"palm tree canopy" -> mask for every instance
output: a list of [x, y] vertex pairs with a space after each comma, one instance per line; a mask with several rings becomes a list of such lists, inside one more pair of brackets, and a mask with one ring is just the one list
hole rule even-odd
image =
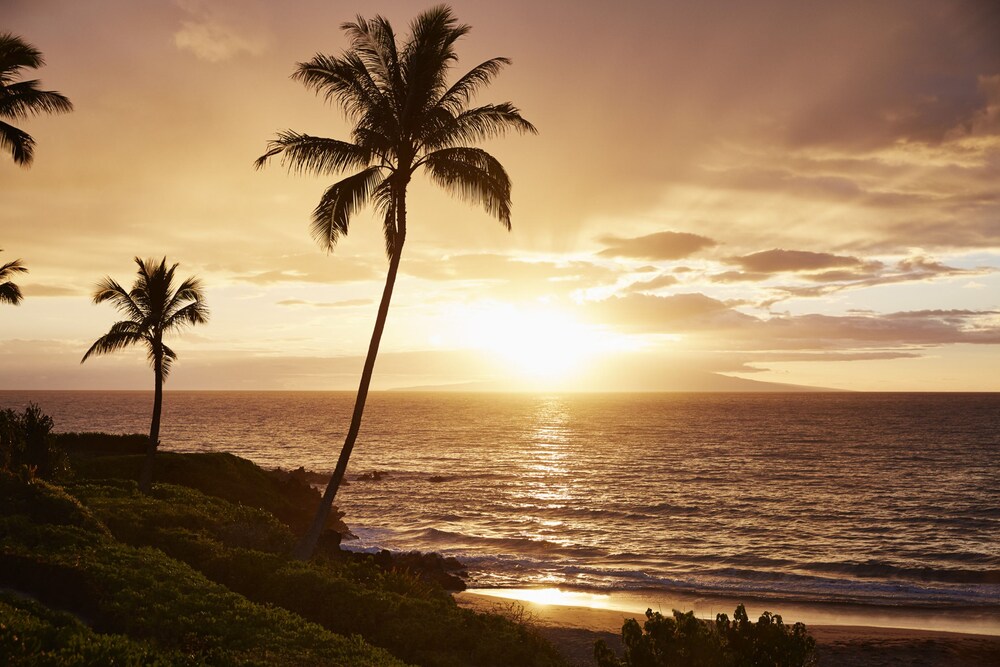
[[391, 24], [381, 15], [369, 20], [361, 17], [340, 26], [350, 40], [350, 48], [339, 56], [318, 55], [299, 65], [291, 77], [341, 107], [353, 125], [350, 142], [316, 137], [288, 130], [278, 134], [255, 164], [259, 169], [276, 155], [290, 171], [323, 174], [360, 170], [327, 188], [312, 215], [312, 234], [323, 248], [330, 251], [348, 230], [353, 213], [371, 203], [382, 217], [388, 255], [400, 247], [406, 231], [395, 211], [413, 173], [423, 166], [433, 182], [483, 207], [509, 230], [511, 181], [500, 163], [485, 150], [467, 146], [508, 132], [535, 133], [536, 129], [510, 102], [469, 107], [477, 91], [492, 81], [510, 60], [498, 57], [483, 62], [448, 85], [448, 75], [457, 58], [454, 44], [471, 29], [459, 23], [448, 6], [437, 6], [421, 14], [411, 23], [409, 38], [399, 44]]
[[165, 257], [158, 264], [155, 260], [136, 257], [135, 261], [138, 266], [137, 277], [131, 289], [127, 291], [112, 278], [107, 277], [98, 283], [93, 298], [94, 303], [110, 302], [126, 318], [113, 324], [108, 333], [97, 340], [84, 355], [81, 363], [94, 355], [108, 354], [138, 344], [147, 346], [147, 355], [151, 363], [155, 364], [156, 356], [161, 356], [163, 378], [167, 376], [177, 354], [162, 342], [164, 334], [208, 321], [208, 310], [203, 296], [201, 282], [196, 278], [188, 278], [174, 288], [174, 274], [178, 264], [167, 267]]
[[27, 273], [28, 269], [23, 264], [19, 258], [10, 262], [0, 265], [0, 303], [7, 303], [15, 305], [19, 304], [23, 298], [19, 287], [11, 279], [15, 273]]
[[[20, 80], [22, 69], [37, 69], [45, 64], [41, 52], [21, 38], [9, 33], [0, 33], [0, 119], [19, 121], [44, 113], [59, 113], [72, 111], [70, 100], [58, 92], [41, 90], [39, 80]], [[31, 136], [19, 128], [0, 120], [0, 148], [11, 153], [15, 163], [28, 167], [32, 162], [35, 142]]]

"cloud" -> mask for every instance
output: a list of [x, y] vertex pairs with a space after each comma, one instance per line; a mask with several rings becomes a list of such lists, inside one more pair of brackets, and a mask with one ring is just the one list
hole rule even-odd
[[25, 297], [48, 297], [79, 296], [85, 294], [84, 290], [57, 285], [39, 284], [26, 284], [22, 286], [22, 291]]
[[633, 283], [627, 288], [631, 292], [636, 292], [653, 291], [660, 288], [674, 285], [679, 282], [675, 276], [668, 274], [663, 274], [648, 280]]
[[[233, 276], [233, 280], [261, 285], [289, 282], [316, 283], [324, 283], [329, 284], [384, 279], [385, 273], [377, 269], [375, 264], [358, 257], [340, 256], [332, 258], [317, 253], [302, 255], [291, 255], [269, 258], [260, 258], [254, 262], [254, 268], [244, 267], [237, 275]], [[260, 269], [264, 264], [274, 268]]]
[[[174, 44], [180, 50], [190, 52], [202, 60], [213, 63], [229, 60], [243, 53], [256, 56], [265, 52], [271, 39], [259, 20], [255, 21], [258, 15], [251, 3], [245, 2], [228, 5], [207, 0], [178, 0], [178, 4], [191, 18], [182, 21], [180, 30], [174, 33]], [[241, 5], [238, 9], [233, 5]]]
[[276, 302], [277, 305], [290, 306], [304, 306], [324, 308], [342, 308], [368, 305], [374, 302], [372, 299], [351, 299], [332, 302], [315, 302], [298, 299], [286, 299]]
[[862, 350], [873, 347], [942, 345], [955, 343], [1000, 344], [1000, 318], [995, 310], [930, 310], [887, 313], [856, 312], [841, 316], [820, 314], [779, 315], [766, 318], [745, 314], [735, 309], [734, 304], [721, 301], [700, 293], [669, 296], [635, 294], [582, 304], [585, 313], [600, 322], [612, 322], [628, 332], [654, 334], [684, 333], [696, 337], [703, 332], [706, 340], [718, 341], [720, 334], [732, 350], [796, 350]]
[[724, 330], [752, 323], [757, 319], [735, 311], [725, 303], [700, 293], [689, 293], [662, 297], [645, 294], [631, 294], [621, 297], [613, 297], [600, 301], [587, 303], [584, 307], [587, 313], [598, 322], [612, 323], [630, 332], [655, 333], [669, 333], [692, 330]]
[[832, 254], [795, 250], [773, 249], [743, 256], [730, 258], [729, 261], [737, 264], [749, 271], [767, 274], [782, 272], [789, 272], [812, 271], [823, 269], [839, 267], [853, 267], [860, 266], [864, 263], [856, 257], [836, 255]]
[[683, 232], [664, 231], [639, 237], [627, 238], [610, 235], [601, 237], [599, 241], [609, 246], [597, 254], [602, 256], [615, 257], [622, 257], [651, 260], [675, 260], [690, 256], [704, 249], [716, 246], [719, 242], [704, 236]]

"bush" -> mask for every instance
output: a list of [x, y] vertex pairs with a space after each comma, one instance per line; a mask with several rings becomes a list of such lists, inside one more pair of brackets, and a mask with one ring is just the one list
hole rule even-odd
[[783, 623], [781, 616], [764, 612], [755, 625], [749, 619], [742, 603], [735, 610], [733, 622], [724, 614], [718, 614], [715, 624], [695, 618], [692, 612], [673, 611], [672, 617], [665, 617], [658, 612], [646, 611], [646, 620], [641, 629], [636, 619], [627, 619], [622, 628], [622, 638], [626, 655], [620, 660], [602, 640], [595, 643], [595, 657], [599, 667], [802, 667], [814, 664], [815, 642], [801, 622], [790, 628]]
[[386, 569], [377, 556], [353, 555], [307, 563], [288, 560], [289, 532], [270, 515], [181, 487], [156, 483], [150, 495], [139, 494], [134, 481], [78, 483], [71, 488], [108, 526], [117, 538], [135, 546], [152, 546], [186, 563], [212, 580], [256, 602], [281, 606], [340, 635], [363, 635], [369, 643], [385, 648], [401, 659], [429, 666], [475, 665], [492, 666], [521, 665], [525, 667], [562, 664], [553, 648], [529, 629], [499, 616], [481, 615], [459, 608], [444, 590], [405, 571]]
[[66, 476], [69, 472], [68, 459], [65, 453], [56, 446], [54, 438], [51, 433], [54, 421], [32, 402], [20, 413], [12, 409], [0, 410], [0, 469], [12, 471], [27, 470], [32, 475], [36, 474], [48, 479]]
[[[402, 665], [387, 653], [358, 639], [339, 636], [286, 610], [253, 603], [155, 549], [129, 547], [86, 525], [41, 523], [16, 514], [6, 514], [0, 524], [0, 584], [32, 596], [48, 605], [63, 608], [87, 617], [97, 631], [123, 634], [147, 642], [159, 651], [178, 651], [192, 662], [219, 665]], [[43, 496], [47, 487], [39, 487]]]
[[[162, 451], [158, 452], [153, 481], [179, 485], [195, 489], [205, 494], [267, 511], [285, 523], [297, 534], [303, 533], [309, 526], [320, 501], [320, 494], [305, 481], [289, 475], [276, 474], [262, 469], [251, 461], [226, 453], [179, 453]], [[113, 439], [109, 445], [100, 445], [95, 443], [72, 452], [74, 469], [79, 477], [91, 479], [138, 479], [143, 459], [141, 455], [118, 455], [104, 456], [82, 455], [81, 450], [98, 451], [102, 449], [125, 448], [126, 444], [114, 445]], [[334, 508], [327, 525], [341, 533], [347, 533], [347, 528], [341, 521], [342, 514]], [[108, 436], [119, 439], [135, 436]]]

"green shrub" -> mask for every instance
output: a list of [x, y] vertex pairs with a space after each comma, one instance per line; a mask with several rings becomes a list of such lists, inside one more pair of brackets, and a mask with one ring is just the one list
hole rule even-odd
[[31, 473], [47, 478], [65, 477], [69, 471], [68, 459], [65, 453], [56, 446], [54, 438], [51, 433], [53, 422], [49, 416], [44, 414], [36, 404], [31, 403], [20, 413], [12, 409], [0, 410], [0, 469], [14, 471], [25, 469]]
[[690, 612], [674, 611], [671, 618], [648, 609], [645, 622], [641, 628], [635, 619], [627, 619], [622, 628], [622, 638], [626, 655], [621, 660], [602, 640], [595, 643], [595, 657], [599, 667], [801, 667], [814, 664], [815, 642], [801, 622], [790, 628], [784, 624], [780, 616], [765, 611], [756, 624], [750, 621], [741, 603], [735, 610], [733, 622], [724, 614], [717, 615], [715, 623], [699, 620]]
[[51, 610], [34, 601], [14, 596], [8, 593], [0, 593], [0, 664], [11, 667], [103, 667], [109, 665], [128, 667], [167, 667], [198, 663], [186, 660], [179, 654], [159, 652], [147, 644], [135, 641], [123, 635], [107, 635], [96, 633], [71, 615]]
[[258, 603], [278, 605], [341, 635], [363, 635], [368, 642], [387, 649], [403, 660], [431, 666], [472, 665], [492, 666], [521, 665], [525, 667], [562, 664], [554, 650], [531, 629], [498, 616], [483, 615], [460, 609], [446, 591], [405, 571], [386, 569], [372, 556], [351, 555], [305, 563], [287, 559], [288, 530], [268, 514], [173, 485], [155, 484], [150, 495], [139, 494], [135, 482], [114, 480], [75, 484], [72, 489], [112, 531], [117, 538], [135, 546], [152, 546], [187, 564], [210, 579]]
[[[267, 511], [289, 526], [297, 534], [304, 532], [309, 526], [320, 500], [320, 494], [306, 482], [294, 476], [277, 474], [262, 469], [251, 461], [226, 453], [181, 453], [160, 451], [157, 455], [154, 481], [193, 488], [205, 494]], [[74, 453], [72, 459], [74, 469], [79, 477], [91, 479], [138, 479], [144, 457], [138, 455], [84, 456]], [[340, 532], [348, 532], [341, 519], [343, 514], [334, 508], [328, 526]]]
[[218, 665], [401, 665], [395, 658], [357, 638], [343, 638], [284, 609], [253, 603], [156, 549], [129, 547], [86, 525], [39, 523], [22, 515], [6, 514], [0, 528], [0, 585], [31, 595], [46, 604], [72, 611], [88, 618], [99, 632], [125, 634], [148, 643], [159, 651], [176, 651], [192, 661]]

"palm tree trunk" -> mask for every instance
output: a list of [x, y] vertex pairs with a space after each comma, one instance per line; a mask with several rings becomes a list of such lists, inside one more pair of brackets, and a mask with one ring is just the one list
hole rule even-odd
[[[319, 507], [309, 530], [296, 547], [293, 556], [299, 560], [307, 560], [311, 558], [328, 519], [334, 499], [341, 484], [359, 431], [373, 370], [388, 312], [395, 280], [401, 257], [403, 239], [399, 238], [391, 256], [386, 280], [360, 383], [350, 427], [334, 471], [326, 488]], [[401, 215], [405, 215], [405, 211], [401, 211]]]
[[155, 455], [159, 441], [158, 437], [160, 424], [162, 401], [162, 384], [163, 380], [162, 369], [162, 353], [154, 354], [154, 374], [155, 382], [153, 411], [148, 445], [139, 480], [139, 488], [142, 493], [149, 494], [151, 487], [153, 464]]

